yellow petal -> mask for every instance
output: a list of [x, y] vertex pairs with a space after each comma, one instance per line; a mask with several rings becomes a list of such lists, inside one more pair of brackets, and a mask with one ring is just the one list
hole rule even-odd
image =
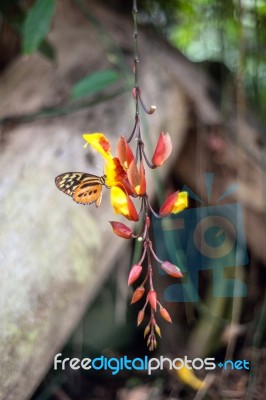
[[175, 203], [173, 207], [172, 213], [177, 213], [183, 210], [188, 207], [188, 193], [186, 192], [179, 192], [178, 195], [177, 201]]
[[127, 215], [129, 214], [128, 205], [127, 196], [123, 190], [116, 186], [113, 186], [111, 189], [111, 203], [113, 207], [115, 212], [123, 215]]
[[116, 175], [116, 166], [114, 162], [113, 158], [112, 158], [107, 161], [107, 162], [104, 169], [104, 173], [106, 177], [106, 185], [109, 187], [111, 187], [117, 184]]
[[138, 214], [132, 202], [125, 192], [120, 188], [116, 186], [112, 186], [111, 189], [111, 203], [113, 207], [115, 212], [121, 214], [127, 218], [127, 219], [135, 221], [138, 221]]
[[89, 144], [98, 152], [102, 155], [105, 160], [109, 161], [112, 157], [110, 144], [108, 139], [106, 138], [104, 134], [100, 133], [87, 133], [82, 135], [85, 141]]

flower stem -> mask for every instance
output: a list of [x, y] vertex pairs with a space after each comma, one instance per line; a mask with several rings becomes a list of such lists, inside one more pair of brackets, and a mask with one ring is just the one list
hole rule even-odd
[[134, 43], [134, 72], [135, 84], [134, 88], [135, 88], [136, 109], [136, 119], [139, 115], [139, 98], [138, 93], [139, 89], [138, 74], [138, 66], [139, 62], [138, 49], [138, 26], [137, 15], [138, 11], [137, 4], [137, 0], [133, 0], [133, 6], [132, 10], [133, 16], [134, 29], [133, 33]]

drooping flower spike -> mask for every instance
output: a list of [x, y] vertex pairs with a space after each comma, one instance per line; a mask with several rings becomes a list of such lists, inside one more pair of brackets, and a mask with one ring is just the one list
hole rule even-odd
[[[91, 145], [103, 158], [105, 163], [104, 169], [106, 184], [110, 189], [111, 195], [111, 203], [115, 213], [119, 214], [132, 221], [142, 220], [142, 226], [138, 234], [134, 234], [132, 229], [121, 222], [111, 221], [113, 231], [116, 235], [126, 239], [135, 238], [141, 239], [143, 244], [143, 251], [140, 260], [132, 266], [128, 279], [128, 285], [134, 284], [141, 279], [144, 271], [143, 263], [146, 258], [148, 265], [142, 281], [137, 287], [132, 295], [131, 304], [138, 303], [147, 294], [144, 306], [138, 313], [137, 322], [139, 326], [144, 319], [146, 309], [150, 306], [150, 319], [145, 331], [145, 336], [148, 335], [147, 344], [150, 350], [155, 349], [157, 345], [156, 334], [161, 336], [160, 329], [155, 319], [155, 314], [159, 305], [159, 315], [168, 322], [173, 322], [167, 310], [159, 303], [157, 293], [153, 286], [151, 257], [160, 264], [163, 271], [173, 278], [182, 278], [182, 273], [178, 267], [169, 261], [160, 260], [154, 250], [149, 235], [151, 224], [149, 212], [153, 213], [155, 217], [159, 218], [180, 212], [188, 206], [188, 196], [186, 192], [176, 192], [170, 195], [162, 205], [158, 215], [152, 208], [148, 198], [143, 158], [152, 169], [163, 165], [170, 155], [172, 150], [172, 143], [169, 134], [162, 132], [159, 136], [152, 158], [151, 164], [144, 151], [144, 144], [141, 138], [140, 123], [135, 123], [135, 134], [138, 139], [135, 156], [128, 142], [121, 136], [117, 143], [117, 155], [113, 157], [110, 144], [106, 136], [101, 133], [87, 134], [83, 136], [87, 143]], [[133, 200], [138, 197], [141, 202], [138, 212]], [[148, 286], [148, 290], [144, 287]]]

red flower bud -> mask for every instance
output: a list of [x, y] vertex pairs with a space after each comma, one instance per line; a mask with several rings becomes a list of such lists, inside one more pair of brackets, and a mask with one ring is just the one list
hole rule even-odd
[[177, 266], [173, 264], [168, 261], [164, 261], [161, 265], [161, 268], [169, 275], [176, 278], [179, 278], [183, 276], [180, 270]]
[[132, 236], [133, 231], [128, 227], [124, 224], [119, 222], [113, 221], [109, 221], [112, 227], [114, 233], [118, 236], [126, 239], [130, 239]]
[[129, 274], [128, 281], [128, 286], [135, 282], [139, 277], [142, 271], [142, 266], [138, 264], [135, 264], [131, 269]]
[[131, 304], [133, 304], [139, 301], [142, 297], [145, 291], [145, 288], [141, 286], [137, 288], [134, 292], [132, 297], [130, 305]]
[[145, 329], [144, 332], [144, 339], [150, 331], [150, 324], [148, 324]]
[[154, 351], [157, 347], [157, 342], [156, 338], [154, 334], [150, 334], [147, 341], [147, 345], [150, 351]]
[[167, 322], [172, 323], [171, 317], [170, 316], [167, 310], [163, 307], [161, 307], [159, 311], [160, 311], [160, 314]]
[[157, 294], [155, 290], [150, 290], [147, 296], [147, 298], [152, 308], [156, 311], [157, 305]]
[[160, 328], [156, 323], [155, 325], [155, 330], [159, 337], [160, 336], [161, 338], [161, 333]]
[[139, 326], [143, 320], [144, 318], [144, 311], [143, 309], [139, 311], [137, 319], [137, 326]]
[[161, 132], [152, 158], [152, 162], [154, 166], [161, 166], [170, 155], [172, 150], [172, 144], [170, 135], [167, 133]]

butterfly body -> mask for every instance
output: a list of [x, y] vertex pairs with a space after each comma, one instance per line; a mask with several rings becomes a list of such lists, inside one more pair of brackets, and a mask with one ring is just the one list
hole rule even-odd
[[98, 176], [86, 173], [80, 172], [68, 172], [55, 177], [55, 183], [57, 188], [66, 194], [72, 197], [74, 201], [80, 204], [90, 204], [95, 203], [96, 207], [100, 206], [102, 198], [102, 186], [105, 185], [106, 186], [105, 180], [105, 176], [98, 177]]

